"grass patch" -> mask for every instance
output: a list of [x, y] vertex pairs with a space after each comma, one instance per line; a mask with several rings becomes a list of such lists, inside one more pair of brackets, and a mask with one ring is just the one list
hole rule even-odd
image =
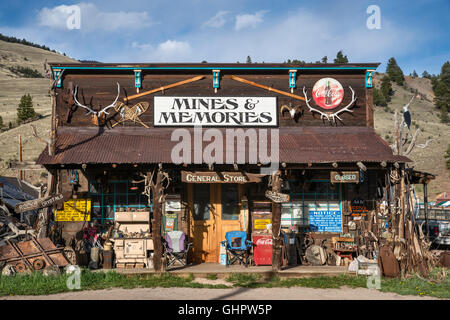
[[[192, 274], [185, 277], [170, 275], [169, 273], [145, 275], [130, 275], [120, 274], [113, 271], [109, 272], [91, 272], [88, 270], [82, 270], [81, 275], [81, 289], [73, 291], [90, 290], [96, 290], [110, 288], [131, 288], [180, 287], [203, 288], [228, 288], [224, 285], [218, 285], [202, 284], [193, 282], [194, 278]], [[0, 276], [0, 296], [17, 295], [45, 295], [72, 291], [67, 288], [66, 282], [69, 276], [65, 274], [57, 277], [45, 276], [38, 272], [35, 272], [28, 275]]]
[[217, 274], [208, 274], [207, 277], [208, 280], [217, 280], [218, 276], [217, 278]]
[[[83, 268], [81, 275], [81, 290], [95, 290], [111, 288], [150, 288], [163, 287], [167, 288], [174, 287], [205, 288], [229, 288], [225, 285], [218, 285], [195, 283], [193, 273], [186, 276], [178, 276], [167, 273], [159, 274], [133, 275], [120, 274], [114, 271], [106, 272], [92, 272]], [[366, 276], [357, 276], [346, 274], [335, 276], [327, 276], [303, 278], [294, 278], [282, 279], [276, 276], [266, 280], [260, 274], [250, 273], [240, 274], [234, 273], [225, 279], [235, 287], [258, 288], [293, 287], [328, 288], [339, 288], [344, 286], [354, 288], [367, 288], [367, 280]], [[450, 275], [441, 269], [436, 268], [432, 271], [429, 281], [413, 274], [401, 279], [392, 279], [382, 278], [381, 283], [381, 292], [392, 292], [402, 295], [427, 295], [442, 298], [450, 298]], [[72, 291], [67, 288], [66, 282], [69, 276], [65, 274], [56, 277], [44, 276], [38, 271], [27, 275], [0, 276], [0, 296], [19, 295], [45, 295]], [[213, 274], [206, 277], [211, 280], [217, 279], [217, 275]]]
[[233, 286], [238, 287], [256, 288], [261, 287], [267, 288], [278, 287], [300, 287], [323, 288], [338, 288], [342, 286], [357, 287], [366, 287], [366, 278], [362, 276], [342, 275], [329, 277], [327, 276], [300, 278], [295, 278], [281, 279], [276, 276], [266, 281], [262, 279], [261, 275], [257, 274], [232, 274], [227, 279], [227, 281], [233, 283]]
[[424, 279], [415, 274], [408, 275], [403, 279], [382, 279], [381, 284], [381, 292], [394, 292], [401, 295], [417, 295], [421, 296], [425, 295], [450, 299], [450, 276], [445, 269], [439, 268], [434, 268], [430, 275], [430, 279]]
[[[336, 276], [328, 276], [301, 278], [295, 278], [281, 279], [278, 277], [273, 277], [267, 281], [262, 280], [260, 274], [232, 274], [226, 280], [232, 283], [234, 287], [258, 288], [289, 287], [329, 288], [339, 288], [344, 286], [352, 288], [367, 288], [367, 277], [344, 274]], [[436, 268], [432, 272], [429, 280], [424, 279], [414, 274], [409, 275], [403, 279], [397, 279], [381, 278], [381, 292], [391, 292], [403, 295], [417, 295], [421, 296], [426, 295], [442, 298], [450, 298], [450, 275], [443, 273], [441, 269]]]

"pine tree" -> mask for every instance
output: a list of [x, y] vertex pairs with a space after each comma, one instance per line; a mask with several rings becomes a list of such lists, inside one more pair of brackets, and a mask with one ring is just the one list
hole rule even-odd
[[343, 52], [341, 49], [337, 54], [335, 60], [334, 58], [334, 63], [339, 64], [344, 64], [348, 63], [348, 59], [346, 55], [344, 57]]
[[432, 77], [432, 86], [435, 96], [434, 101], [435, 105], [439, 108], [441, 113], [440, 118], [441, 116], [441, 122], [446, 123], [449, 121], [448, 116], [448, 112], [450, 109], [450, 62], [448, 61], [444, 63], [441, 69], [441, 74], [437, 77]]
[[391, 80], [398, 84], [398, 85], [403, 86], [404, 82], [404, 75], [401, 69], [398, 65], [394, 57], [393, 57], [391, 58], [390, 58], [387, 65], [386, 72]]
[[450, 170], [450, 144], [449, 144], [446, 152], [444, 156], [444, 157], [446, 160], [446, 168]]
[[17, 113], [18, 123], [20, 123], [25, 120], [35, 117], [36, 115], [33, 105], [32, 98], [29, 94], [22, 96], [19, 105], [17, 109]]
[[417, 78], [418, 76], [417, 72], [414, 70], [412, 74], [412, 78]]
[[247, 57], [246, 63], [251, 64], [252, 62], [251, 58], [252, 57], [248, 56]]
[[380, 106], [387, 106], [387, 102], [385, 97], [381, 91], [381, 90], [375, 87], [373, 89], [373, 101], [375, 105]]
[[381, 86], [380, 88], [382, 93], [386, 100], [386, 102], [390, 102], [391, 100], [390, 96], [393, 94], [391, 82], [391, 79], [388, 77], [390, 76], [385, 75], [382, 79]]
[[422, 78], [432, 79], [431, 78], [431, 76], [425, 69], [422, 74]]

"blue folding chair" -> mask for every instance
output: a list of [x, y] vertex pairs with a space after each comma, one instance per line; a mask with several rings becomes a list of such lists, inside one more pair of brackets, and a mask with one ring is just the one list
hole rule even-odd
[[[252, 241], [247, 240], [247, 233], [244, 231], [231, 231], [227, 232], [225, 236], [226, 240], [220, 242], [225, 246], [227, 259], [226, 260], [226, 267], [238, 261], [241, 265], [243, 262], [247, 268], [248, 266], [248, 260], [249, 250], [253, 245]], [[231, 259], [228, 259], [228, 253], [232, 254], [231, 255]]]

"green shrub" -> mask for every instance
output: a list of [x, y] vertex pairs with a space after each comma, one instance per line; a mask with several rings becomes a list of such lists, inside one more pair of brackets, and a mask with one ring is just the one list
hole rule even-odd
[[16, 67], [9, 67], [9, 70], [17, 75], [18, 75], [25, 78], [44, 78], [44, 77], [38, 70], [27, 67], [18, 66]]

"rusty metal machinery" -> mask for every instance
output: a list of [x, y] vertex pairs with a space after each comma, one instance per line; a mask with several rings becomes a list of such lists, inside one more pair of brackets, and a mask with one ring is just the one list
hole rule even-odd
[[15, 243], [9, 240], [6, 240], [6, 245], [0, 247], [0, 262], [4, 262], [8, 265], [14, 267], [15, 271], [19, 273], [27, 271], [42, 270], [51, 266], [64, 267], [72, 263], [65, 255], [63, 248], [56, 247], [49, 238], [38, 238], [32, 237], [32, 239], [28, 241], [24, 241]]

